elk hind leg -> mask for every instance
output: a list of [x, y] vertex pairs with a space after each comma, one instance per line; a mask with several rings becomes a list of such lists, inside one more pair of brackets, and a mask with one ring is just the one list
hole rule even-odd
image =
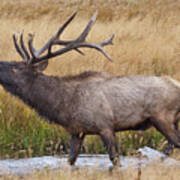
[[[171, 154], [174, 148], [175, 147], [176, 147], [169, 139], [168, 141], [168, 145], [164, 148], [163, 152], [167, 155]], [[180, 119], [179, 118], [178, 116], [176, 119], [175, 117], [174, 128], [178, 137], [180, 138], [180, 133], [178, 123]]]
[[106, 130], [102, 131], [100, 135], [103, 142], [108, 152], [109, 156], [110, 159], [114, 166], [120, 166], [120, 162], [118, 150], [115, 140], [115, 136], [114, 132], [113, 132], [110, 130]]
[[[176, 126], [178, 126], [174, 124], [172, 120], [171, 122], [173, 123], [169, 123], [170, 121], [169, 122], [167, 118], [166, 120], [159, 120], [158, 122], [154, 123], [155, 127], [167, 138], [169, 143], [176, 147], [179, 148], [180, 148], [180, 134]], [[169, 147], [172, 146], [172, 145], [169, 145]]]
[[[163, 151], [166, 155], [170, 155], [172, 152], [175, 146], [174, 145], [171, 141], [168, 140], [168, 144], [163, 150]], [[175, 130], [178, 131], [178, 123], [177, 120], [174, 124]]]

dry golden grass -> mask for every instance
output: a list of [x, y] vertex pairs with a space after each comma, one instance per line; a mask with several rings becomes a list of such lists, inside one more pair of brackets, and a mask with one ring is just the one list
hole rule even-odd
[[158, 163], [159, 164], [154, 164], [147, 167], [141, 168], [141, 171], [136, 168], [129, 168], [125, 170], [102, 171], [100, 171], [93, 169], [85, 169], [85, 168], [77, 170], [73, 170], [73, 171], [68, 169], [51, 171], [49, 170], [45, 170], [42, 172], [38, 172], [31, 175], [23, 176], [5, 176], [1, 178], [0, 179], [5, 180], [9, 180], [13, 179], [14, 180], [18, 180], [22, 179], [29, 180], [33, 179], [34, 180], [82, 180], [86, 179], [91, 180], [120, 180], [118, 179], [125, 180], [161, 180], [159, 179], [168, 180], [179, 180], [180, 174], [180, 167], [168, 167]]

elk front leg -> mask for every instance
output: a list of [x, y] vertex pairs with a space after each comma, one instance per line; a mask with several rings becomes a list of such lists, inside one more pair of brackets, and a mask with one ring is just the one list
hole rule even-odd
[[71, 137], [70, 150], [69, 159], [68, 161], [70, 165], [74, 165], [75, 162], [79, 153], [83, 140], [85, 136], [85, 134], [83, 133], [81, 133], [77, 135], [72, 135]]
[[120, 166], [120, 161], [119, 157], [118, 150], [115, 140], [115, 136], [114, 132], [113, 132], [110, 130], [104, 130], [100, 135], [103, 142], [108, 152], [109, 156], [110, 159], [114, 166]]

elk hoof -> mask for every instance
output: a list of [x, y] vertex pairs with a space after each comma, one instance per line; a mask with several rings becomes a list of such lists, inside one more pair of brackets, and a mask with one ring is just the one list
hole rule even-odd
[[174, 146], [172, 144], [168, 144], [163, 150], [163, 153], [167, 155], [168, 156], [173, 152]]
[[115, 168], [116, 167], [120, 167], [121, 166], [120, 162], [120, 158], [119, 157], [115, 157], [112, 161], [112, 162]]
[[68, 164], [72, 166], [76, 163], [75, 162], [74, 160], [70, 158], [69, 160], [68, 158]]

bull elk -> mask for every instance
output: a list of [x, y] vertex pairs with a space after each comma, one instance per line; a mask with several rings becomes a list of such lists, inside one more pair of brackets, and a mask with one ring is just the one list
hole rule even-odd
[[[52, 37], [40, 50], [36, 50], [33, 46], [33, 35], [29, 35], [28, 50], [23, 42], [23, 34], [21, 34], [19, 44], [17, 36], [13, 35], [14, 44], [17, 51], [24, 61], [20, 62], [0, 62], [0, 84], [8, 91], [12, 94], [19, 97], [23, 101], [31, 107], [35, 109], [39, 114], [64, 127], [71, 135], [71, 143], [69, 159], [69, 163], [73, 165], [77, 158], [85, 135], [99, 135], [106, 146], [110, 159], [115, 166], [120, 164], [115, 138], [115, 132], [126, 130], [144, 130], [152, 126], [158, 130], [172, 143], [180, 149], [180, 134], [177, 127], [177, 123], [180, 116], [180, 83], [166, 76], [161, 77], [153, 76], [113, 76], [106, 73], [88, 71], [75, 76], [68, 76], [64, 77], [50, 76], [43, 74], [42, 71], [47, 67], [49, 59], [67, 52], [73, 50], [77, 51], [78, 53], [83, 54], [80, 48], [93, 48], [101, 52], [111, 61], [111, 59], [106, 53], [102, 47], [112, 44], [114, 34], [107, 40], [96, 44], [86, 42], [86, 38], [91, 28], [95, 21], [97, 13], [94, 14], [84, 30], [76, 40], [60, 40], [60, 36], [69, 23], [72, 21], [76, 14], [76, 11], [58, 30]], [[54, 52], [51, 48], [56, 45], [64, 46], [60, 49]]]

